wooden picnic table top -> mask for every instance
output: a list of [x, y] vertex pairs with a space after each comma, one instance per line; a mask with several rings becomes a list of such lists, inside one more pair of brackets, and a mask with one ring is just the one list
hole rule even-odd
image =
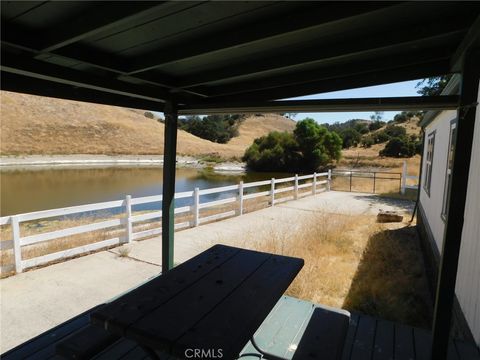
[[115, 334], [134, 340], [143, 346], [158, 352], [167, 352], [182, 358], [188, 349], [202, 349], [216, 353], [220, 350], [224, 359], [235, 358], [267, 316], [303, 266], [302, 259], [254, 251], [221, 245], [216, 245], [202, 253], [108, 304], [90, 315], [92, 322]]

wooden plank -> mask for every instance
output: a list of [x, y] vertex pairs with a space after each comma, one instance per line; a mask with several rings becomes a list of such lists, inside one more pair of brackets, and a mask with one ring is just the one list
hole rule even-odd
[[103, 229], [122, 225], [125, 223], [125, 219], [115, 219], [77, 226], [55, 231], [22, 237], [20, 240], [21, 245], [24, 246], [34, 244], [39, 242], [46, 241], [63, 237], [75, 235], [87, 232], [95, 231]]
[[460, 360], [480, 360], [480, 354], [479, 350], [475, 344], [473, 343], [468, 343], [464, 341], [459, 340], [455, 340], [454, 342], [457, 352], [459, 356]]
[[208, 189], [203, 189], [199, 191], [200, 196], [201, 195], [204, 195], [222, 192], [238, 190], [239, 187], [238, 184], [237, 185], [233, 185], [221, 187], [219, 187]]
[[349, 320], [350, 314], [343, 310], [338, 310], [331, 308], [325, 308], [317, 306], [314, 311], [307, 326], [293, 358], [294, 360], [301, 359], [338, 359], [341, 357], [346, 335], [349, 325]]
[[299, 259], [276, 255], [272, 255], [231, 294], [224, 299], [216, 308], [201, 319], [192, 328], [176, 341], [172, 350], [175, 355], [182, 356], [186, 348], [205, 348], [222, 349], [224, 358], [228, 359], [236, 357], [254, 332], [258, 328], [272, 308], [304, 265], [303, 259]]
[[99, 327], [90, 325], [74, 333], [56, 344], [56, 353], [70, 359], [89, 359], [111, 345], [119, 339], [119, 337], [110, 333]]
[[[240, 249], [234, 256], [210, 272], [199, 281], [192, 284], [181, 293], [171, 297], [168, 301], [153, 311], [144, 313], [144, 317], [129, 326], [126, 330], [126, 336], [134, 339], [155, 349], [168, 349], [173, 343], [177, 339], [188, 331], [238, 287], [272, 256], [269, 254]], [[167, 281], [164, 286], [169, 286]]]
[[63, 216], [71, 214], [83, 212], [87, 212], [125, 206], [125, 200], [118, 200], [114, 201], [98, 203], [68, 207], [56, 209], [46, 210], [39, 211], [21, 214], [18, 215], [19, 219], [21, 222], [51, 217]]
[[69, 249], [61, 251], [22, 261], [23, 268], [33, 267], [57, 260], [78, 255], [103, 248], [116, 245], [122, 242], [122, 238], [117, 237], [110, 239]]
[[3, 216], [5, 217], [0, 217], [0, 226], [3, 225], [9, 224], [11, 220], [11, 216]]
[[[240, 251], [240, 249], [221, 245], [216, 245], [206, 251], [196, 256], [190, 260], [179, 265], [170, 271], [144, 284], [136, 289], [113, 301], [99, 311], [93, 312], [91, 317], [93, 322], [101, 326], [116, 332], [122, 335], [124, 327], [127, 327], [139, 319], [147, 312], [156, 308], [197, 281], [218, 266], [229, 260], [233, 256]], [[169, 283], [168, 287], [162, 284]], [[151, 296], [153, 291], [156, 296]]]
[[424, 329], [414, 328], [413, 332], [414, 336], [414, 343], [415, 349], [416, 359], [421, 360], [426, 359], [424, 360], [430, 359], [431, 355], [431, 345], [432, 337], [430, 332]]
[[342, 360], [350, 360], [354, 341], [356, 333], [359, 320], [359, 315], [354, 313], [352, 314], [351, 314], [349, 326], [347, 333], [345, 342], [342, 356]]
[[132, 198], [131, 201], [131, 205], [135, 205], [147, 203], [156, 202], [161, 202], [163, 198], [163, 195], [156, 195], [152, 196], [149, 196], [136, 198]]
[[261, 186], [269, 185], [271, 182], [271, 180], [266, 180], [262, 181], [259, 181], [255, 182], [245, 183], [243, 185], [244, 188], [248, 188], [252, 187]]
[[175, 194], [174, 198], [177, 199], [192, 197], [193, 195], [193, 191], [187, 191], [185, 192], [179, 192], [175, 193]]
[[362, 315], [359, 319], [355, 338], [353, 342], [352, 350], [351, 355], [351, 360], [370, 360], [372, 356], [376, 326], [376, 320], [370, 316]]
[[74, 332], [79, 330], [88, 325], [89, 321], [89, 313], [94, 309], [91, 309], [49, 330], [2, 354], [2, 360], [24, 359], [36, 353], [49, 346], [53, 346], [56, 342], [64, 338]]
[[105, 360], [116, 359], [120, 358], [131, 351], [138, 346], [136, 342], [123, 338], [122, 338], [116, 342], [96, 355], [96, 356], [92, 357], [92, 360]]
[[395, 360], [414, 360], [415, 358], [414, 344], [413, 333], [413, 328], [400, 324], [396, 324], [395, 329]]
[[276, 184], [281, 183], [293, 181], [295, 180], [295, 177], [290, 177], [286, 178], [276, 179], [275, 182]]
[[377, 320], [377, 327], [375, 335], [374, 347], [372, 360], [394, 360], [394, 325], [392, 322], [381, 320]]

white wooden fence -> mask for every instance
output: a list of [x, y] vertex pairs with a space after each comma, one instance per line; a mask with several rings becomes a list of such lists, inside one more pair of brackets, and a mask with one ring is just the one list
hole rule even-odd
[[[109, 247], [161, 234], [161, 227], [134, 232], [134, 224], [155, 219], [161, 219], [163, 211], [154, 211], [133, 215], [132, 206], [151, 203], [158, 203], [162, 201], [162, 195], [133, 198], [128, 194], [125, 199], [63, 208], [39, 211], [8, 216], [0, 217], [0, 226], [11, 225], [12, 236], [10, 240], [0, 239], [0, 251], [13, 249], [14, 264], [1, 266], [1, 273], [13, 271], [19, 273], [28, 268], [33, 267]], [[193, 198], [192, 205], [174, 208], [175, 214], [190, 214], [193, 220], [175, 224], [176, 229], [198, 226], [204, 223], [224, 218], [244, 214], [244, 201], [264, 196], [267, 197], [270, 206], [303, 196], [316, 194], [322, 185], [321, 191], [330, 190], [331, 178], [331, 171], [299, 176], [246, 183], [201, 190], [197, 187], [192, 191], [181, 192], [175, 193], [175, 199]], [[112, 219], [81, 225], [59, 230], [24, 236], [20, 233], [20, 224], [26, 222], [102, 210], [111, 210], [117, 208], [124, 208], [124, 215], [119, 218], [115, 218], [112, 213]], [[77, 247], [59, 251], [28, 259], [22, 259], [22, 247], [28, 246], [75, 235], [105, 229], [112, 229], [122, 227], [124, 235], [118, 236]], [[237, 203], [232, 210], [202, 217], [199, 210], [232, 203]], [[213, 201], [203, 202], [199, 201], [202, 195], [236, 192], [234, 196]], [[293, 193], [288, 196], [276, 197], [277, 194], [289, 192]], [[270, 185], [269, 190], [261, 191], [261, 187], [266, 187]]]
[[[401, 190], [401, 194], [405, 194], [407, 188], [408, 189], [418, 190], [419, 186], [419, 177], [414, 175], [408, 175], [407, 170], [407, 163], [408, 162], [404, 161], [402, 171]], [[414, 185], [408, 185], [406, 181], [410, 179], [412, 180], [416, 180], [416, 184]]]

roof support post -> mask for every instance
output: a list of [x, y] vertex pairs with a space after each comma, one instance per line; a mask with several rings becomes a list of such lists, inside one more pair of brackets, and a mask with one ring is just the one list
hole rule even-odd
[[163, 168], [163, 187], [162, 210], [162, 272], [164, 273], [173, 268], [174, 262], [174, 210], [175, 206], [174, 202], [175, 186], [176, 155], [177, 137], [177, 126], [178, 116], [176, 104], [170, 100], [166, 102], [164, 111], [165, 119], [164, 149]]
[[451, 193], [446, 225], [444, 234], [442, 254], [440, 263], [435, 304], [433, 326], [433, 335], [431, 359], [440, 360], [447, 359], [452, 312], [455, 294], [455, 289], [461, 240], [464, 221], [464, 215], [473, 138], [476, 112], [474, 105], [477, 101], [480, 69], [480, 48], [466, 54], [463, 65], [461, 90], [460, 107], [458, 111], [458, 119], [457, 138], [462, 141], [456, 141], [451, 184], [450, 189]]

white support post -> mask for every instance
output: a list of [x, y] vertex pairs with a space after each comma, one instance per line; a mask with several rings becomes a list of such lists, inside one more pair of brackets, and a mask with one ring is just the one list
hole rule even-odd
[[317, 180], [317, 175], [315, 171], [313, 175], [312, 186], [312, 195], [315, 195], [316, 194]]
[[403, 165], [402, 173], [401, 186], [401, 193], [402, 195], [405, 194], [406, 185], [407, 173], [407, 165], [406, 160], [404, 160]]
[[15, 265], [15, 269], [16, 273], [21, 273], [23, 270], [22, 263], [22, 259], [20, 239], [20, 230], [19, 221], [17, 216], [12, 216], [11, 219], [11, 223], [13, 239], [13, 246], [14, 244], [13, 250]]
[[193, 205], [193, 222], [195, 227], [199, 226], [199, 208], [200, 202], [199, 193], [199, 189], [197, 186], [196, 188], [194, 188], [193, 198], [194, 202]]
[[273, 207], [275, 203], [275, 178], [272, 178], [271, 181], [271, 188], [270, 192], [271, 200], [271, 206]]
[[297, 200], [298, 198], [298, 174], [295, 174], [294, 191], [294, 199]]
[[330, 191], [331, 189], [331, 184], [332, 176], [331, 178], [332, 173], [330, 168], [328, 171], [327, 186], [327, 191]]
[[131, 195], [126, 195], [125, 205], [126, 209], [126, 220], [125, 218], [126, 224], [126, 235], [127, 243], [131, 243], [133, 239], [133, 227], [131, 218], [132, 216]]
[[243, 194], [244, 196], [243, 189], [243, 181], [240, 181], [239, 186], [239, 215], [243, 215], [243, 201], [244, 203]]

